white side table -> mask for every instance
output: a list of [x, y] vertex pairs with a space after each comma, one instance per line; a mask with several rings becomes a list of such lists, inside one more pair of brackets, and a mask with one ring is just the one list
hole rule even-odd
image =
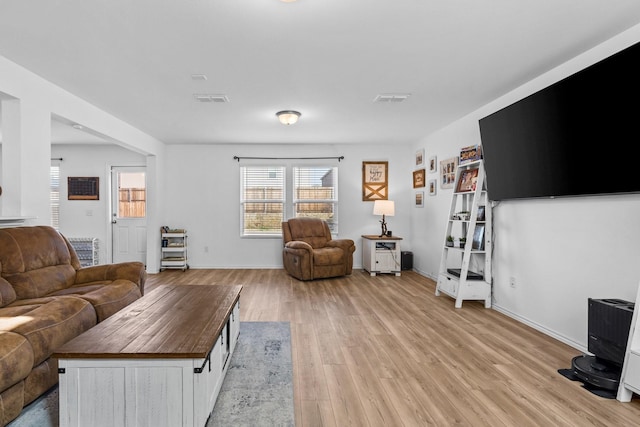
[[363, 267], [371, 276], [375, 276], [380, 273], [391, 273], [397, 276], [401, 276], [401, 250], [400, 245], [401, 237], [393, 236], [362, 235], [363, 241]]

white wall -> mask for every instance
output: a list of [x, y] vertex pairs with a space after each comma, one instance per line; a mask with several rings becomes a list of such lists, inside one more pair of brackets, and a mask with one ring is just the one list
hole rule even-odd
[[[167, 201], [165, 216], [169, 227], [188, 229], [188, 255], [190, 268], [282, 268], [282, 239], [240, 238], [240, 216], [239, 212], [240, 180], [239, 167], [247, 161], [236, 162], [233, 156], [266, 157], [315, 157], [344, 156], [344, 161], [330, 161], [339, 167], [339, 238], [350, 238], [356, 242], [357, 249], [354, 255], [354, 268], [362, 268], [361, 234], [380, 234], [379, 216], [372, 215], [373, 203], [362, 201], [362, 161], [389, 161], [389, 199], [396, 201], [396, 216], [387, 218], [388, 227], [394, 234], [404, 238], [401, 250], [410, 250], [412, 241], [411, 216], [413, 211], [411, 191], [413, 151], [409, 146], [379, 145], [368, 146], [356, 145], [312, 145], [308, 146], [286, 145], [172, 145], [167, 147], [167, 158], [171, 159], [163, 172], [166, 180], [165, 195]], [[283, 163], [297, 164], [303, 161], [283, 160]]]
[[[110, 182], [109, 171], [111, 166], [145, 166], [146, 160], [145, 156], [115, 145], [53, 145], [51, 153], [53, 158], [62, 158], [60, 165], [60, 232], [68, 237], [97, 237], [99, 244], [99, 257], [100, 263], [104, 263], [111, 258], [107, 252], [111, 238], [110, 217]], [[99, 200], [68, 200], [67, 193], [67, 180], [68, 176], [85, 177], [99, 177]]]
[[[640, 233], [640, 195], [619, 195], [572, 198], [505, 201], [494, 207], [493, 303], [495, 308], [552, 335], [579, 349], [586, 351], [587, 335], [587, 298], [617, 298], [634, 301], [640, 277], [640, 247], [637, 243]], [[442, 130], [423, 139], [416, 147], [426, 149], [426, 158], [436, 154], [439, 159], [455, 155], [460, 147], [480, 143], [479, 119], [588, 66], [640, 40], [640, 27], [636, 27], [530, 82]], [[437, 275], [452, 190], [439, 190], [437, 197], [427, 198], [426, 208], [412, 217], [414, 236], [414, 266], [422, 273], [435, 279]], [[599, 167], [595, 151], [593, 164], [585, 165], [586, 179], [605, 179], [606, 169]], [[509, 283], [512, 276], [517, 283], [512, 289]], [[491, 180], [488, 176], [488, 191], [491, 192]], [[606, 140], [600, 148], [606, 150]]]

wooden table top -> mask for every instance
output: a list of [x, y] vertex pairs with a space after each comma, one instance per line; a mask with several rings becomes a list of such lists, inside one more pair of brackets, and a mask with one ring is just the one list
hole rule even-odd
[[215, 285], [160, 285], [154, 290], [79, 336], [68, 342], [54, 352], [52, 357], [64, 359], [77, 358], [87, 359], [98, 358], [116, 359], [121, 358], [135, 359], [156, 358], [205, 358], [215, 343], [240, 295], [242, 285], [227, 286]]
[[389, 236], [371, 235], [361, 235], [361, 237], [362, 237], [369, 240], [404, 240], [400, 237], [396, 236]]

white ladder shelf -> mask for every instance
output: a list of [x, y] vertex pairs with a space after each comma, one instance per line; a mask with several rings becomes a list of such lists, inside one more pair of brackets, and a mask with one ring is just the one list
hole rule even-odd
[[[492, 220], [491, 205], [487, 195], [486, 179], [483, 161], [479, 160], [459, 165], [456, 174], [452, 199], [443, 244], [443, 250], [435, 294], [437, 296], [443, 293], [455, 299], [455, 308], [461, 308], [463, 300], [483, 300], [486, 308], [491, 308], [491, 282]], [[458, 243], [454, 242], [452, 247], [448, 242], [448, 236], [458, 237]], [[467, 240], [463, 248], [459, 242], [460, 237]]]

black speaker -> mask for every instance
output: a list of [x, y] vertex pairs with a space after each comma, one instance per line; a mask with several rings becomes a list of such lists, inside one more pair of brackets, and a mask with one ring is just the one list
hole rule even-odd
[[409, 251], [401, 251], [401, 269], [404, 270], [412, 270], [413, 268], [413, 253]]

